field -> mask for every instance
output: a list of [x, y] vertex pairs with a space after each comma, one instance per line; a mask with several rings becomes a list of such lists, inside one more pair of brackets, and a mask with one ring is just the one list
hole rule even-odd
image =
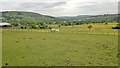
[[50, 32], [50, 30], [40, 30], [16, 29], [4, 29], [2, 33], [3, 37], [2, 42], [3, 43], [2, 50], [3, 56], [2, 54], [3, 59], [2, 64], [4, 66], [117, 66], [118, 64], [118, 55], [117, 57], [118, 49], [118, 34], [117, 30], [114, 30], [110, 29], [113, 24], [103, 25], [101, 25], [95, 24], [91, 30], [90, 30], [85, 26], [87, 25], [72, 26], [68, 26], [58, 27], [55, 25], [50, 25], [53, 27], [60, 29], [60, 32]]

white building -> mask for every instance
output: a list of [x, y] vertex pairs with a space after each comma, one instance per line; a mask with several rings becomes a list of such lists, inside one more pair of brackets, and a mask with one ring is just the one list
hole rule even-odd
[[10, 25], [12, 24], [4, 22], [0, 22], [0, 27], [8, 26], [12, 26]]

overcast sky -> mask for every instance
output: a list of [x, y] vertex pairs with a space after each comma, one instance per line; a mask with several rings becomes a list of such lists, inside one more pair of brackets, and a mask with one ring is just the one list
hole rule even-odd
[[69, 16], [84, 15], [89, 15], [104, 14], [108, 14], [113, 13], [111, 14], [118, 13], [118, 1], [120, 0], [1, 0], [0, 3], [0, 10], [3, 11], [26, 11], [35, 12], [46, 15], [57, 16]]

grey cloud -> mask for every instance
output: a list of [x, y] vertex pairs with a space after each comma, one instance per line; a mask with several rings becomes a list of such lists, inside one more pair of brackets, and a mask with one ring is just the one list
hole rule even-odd
[[53, 2], [57, 1], [61, 2], [66, 1], [70, 1], [68, 0], [0, 0], [0, 2], [47, 2], [45, 1]]
[[67, 3], [65, 2], [55, 2], [51, 3], [49, 2], [47, 3], [43, 3], [43, 8], [52, 8], [57, 7], [61, 5], [65, 5]]
[[61, 5], [63, 5], [67, 3], [65, 2], [38, 2], [40, 3], [34, 2], [29, 2], [25, 3], [22, 3], [21, 6], [23, 7], [20, 7], [24, 9], [25, 8], [30, 8], [34, 9], [35, 8], [40, 9], [38, 8], [42, 9], [40, 8], [44, 9], [57, 7]]
[[[2, 5], [3, 11], [5, 10], [9, 11], [8, 10], [14, 11], [12, 10], [16, 11], [14, 10], [21, 11], [29, 11], [38, 12], [38, 13], [50, 15], [55, 16], [59, 16], [63, 15], [61, 16], [68, 15], [74, 15], [89, 14], [97, 14], [112, 13], [117, 13], [117, 6], [118, 8], [117, 4], [118, 6], [117, 2], [100, 2], [102, 3], [96, 2], [91, 2], [87, 3], [87, 2], [82, 3], [78, 2], [78, 3], [73, 5], [69, 4], [68, 6], [67, 1], [63, 2], [49, 2], [45, 1], [47, 2], [3, 2]], [[70, 5], [70, 9], [69, 7]]]

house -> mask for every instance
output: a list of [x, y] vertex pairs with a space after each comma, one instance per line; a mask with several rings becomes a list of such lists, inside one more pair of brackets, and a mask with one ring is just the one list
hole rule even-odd
[[0, 27], [10, 27], [13, 26], [9, 23], [4, 22], [0, 22]]

